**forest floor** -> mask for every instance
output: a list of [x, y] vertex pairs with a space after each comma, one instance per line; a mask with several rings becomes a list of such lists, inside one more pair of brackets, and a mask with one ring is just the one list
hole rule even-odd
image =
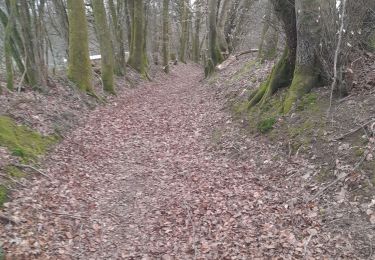
[[302, 157], [295, 156], [291, 158], [283, 155], [275, 145], [265, 141], [264, 136], [250, 136], [226, 108], [223, 99], [217, 99], [217, 89], [208, 82], [203, 82], [202, 67], [190, 64], [174, 66], [170, 75], [158, 74], [152, 82], [142, 83], [136, 88], [122, 92], [107, 105], [99, 107], [89, 114], [84, 123], [63, 140], [41, 163], [43, 175], [33, 178], [27, 187], [13, 192], [11, 201], [4, 204], [1, 214], [9, 220], [0, 225], [0, 239], [7, 259], [235, 259], [300, 258], [315, 259], [324, 256], [328, 258], [363, 258], [372, 256], [372, 246], [361, 252], [350, 243], [354, 238], [322, 228], [322, 212], [318, 202], [312, 199], [308, 175], [318, 167]]

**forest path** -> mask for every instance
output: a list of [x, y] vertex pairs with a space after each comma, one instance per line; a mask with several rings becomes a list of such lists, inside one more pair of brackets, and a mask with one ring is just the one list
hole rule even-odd
[[279, 180], [287, 173], [293, 172], [292, 166], [283, 163], [282, 159], [272, 160], [277, 154], [261, 142], [247, 137], [232, 123], [229, 114], [222, 109], [223, 105], [215, 97], [213, 89], [199, 82], [203, 77], [201, 67], [193, 65], [180, 65], [173, 68], [170, 76], [163, 76], [120, 95], [109, 106], [97, 108], [88, 118], [87, 122], [59, 145], [46, 161], [43, 171], [52, 177], [52, 181], [37, 178], [29, 189], [14, 192], [15, 199], [8, 205], [6, 212], [20, 220], [17, 226], [7, 225], [2, 236], [5, 250], [9, 256], [25, 256], [29, 260], [33, 255], [41, 259], [245, 259], [256, 257], [301, 257], [304, 252], [305, 230], [314, 224], [306, 217], [302, 217], [301, 209], [290, 211], [284, 202], [297, 194], [292, 181], [287, 185]]

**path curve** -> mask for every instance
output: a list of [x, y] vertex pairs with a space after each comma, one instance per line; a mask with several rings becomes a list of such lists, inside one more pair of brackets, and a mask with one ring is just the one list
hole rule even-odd
[[44, 259], [241, 259], [277, 257], [298, 258], [304, 254], [304, 243], [309, 234], [305, 232], [315, 224], [296, 206], [297, 212], [291, 212], [284, 203], [298, 192], [281, 182], [283, 176], [293, 171], [292, 167], [282, 163], [282, 159], [273, 159], [276, 153], [268, 146], [259, 141], [246, 137], [233, 123], [227, 112], [223, 111], [222, 105], [215, 97], [213, 89], [200, 83], [203, 77], [201, 67], [194, 65], [179, 65], [174, 68], [170, 76], [160, 76], [154, 81], [122, 93], [107, 106], [96, 109], [88, 118], [84, 126], [78, 128], [56, 148], [46, 160], [44, 172], [51, 176], [53, 181], [41, 178], [34, 179], [30, 188], [15, 192], [15, 199], [7, 205], [6, 212], [20, 221], [17, 225], [7, 225], [3, 229], [4, 248], [9, 256]]

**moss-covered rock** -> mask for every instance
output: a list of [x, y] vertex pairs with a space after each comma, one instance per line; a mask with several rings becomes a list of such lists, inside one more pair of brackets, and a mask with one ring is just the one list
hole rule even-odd
[[44, 154], [49, 146], [57, 141], [57, 137], [51, 136], [45, 137], [34, 131], [24, 126], [20, 126], [15, 123], [11, 118], [4, 116], [0, 116], [0, 146], [6, 147], [13, 155], [21, 157], [25, 161], [33, 161], [37, 159], [40, 155]]

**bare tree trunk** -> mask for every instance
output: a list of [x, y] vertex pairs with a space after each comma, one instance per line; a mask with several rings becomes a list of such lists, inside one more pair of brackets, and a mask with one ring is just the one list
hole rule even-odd
[[276, 57], [277, 53], [278, 37], [278, 32], [275, 27], [277, 21], [276, 16], [273, 11], [271, 2], [269, 1], [268, 0], [266, 8], [266, 12], [264, 16], [263, 27], [261, 37], [261, 41], [259, 46], [259, 50], [258, 57], [261, 61], [262, 63], [266, 60], [270, 60]]
[[225, 53], [227, 53], [229, 52], [228, 48], [228, 44], [226, 40], [225, 33], [225, 24], [227, 19], [227, 15], [230, 9], [232, 4], [232, 0], [224, 0], [222, 5], [220, 15], [218, 21], [217, 27], [218, 35], [218, 43], [221, 51]]
[[165, 73], [169, 73], [169, 0], [163, 0], [163, 38], [163, 44], [162, 48], [163, 56], [163, 68], [165, 72]]
[[109, 8], [111, 14], [112, 22], [113, 34], [115, 39], [113, 42], [113, 48], [112, 52], [114, 52], [114, 61], [115, 59], [114, 70], [115, 74], [119, 76], [123, 76], [125, 74], [125, 70], [126, 62], [125, 57], [124, 40], [123, 25], [121, 19], [120, 20], [123, 2], [121, 1], [117, 1], [117, 7], [114, 3], [113, 0], [108, 0]]
[[196, 1], [195, 3], [196, 7], [195, 18], [195, 31], [193, 39], [193, 58], [194, 62], [199, 63], [200, 59], [200, 32], [201, 28], [202, 12], [202, 5], [201, 1]]
[[23, 38], [24, 59], [26, 60], [25, 65], [28, 82], [31, 86], [36, 87], [40, 82], [38, 72], [38, 65], [36, 61], [35, 48], [35, 42], [36, 44], [35, 35], [32, 34], [33, 31], [32, 28], [32, 22], [30, 14], [31, 9], [27, 1], [20, 1], [18, 6], [19, 14], [18, 18], [21, 26], [21, 30]]
[[64, 44], [66, 53], [68, 56], [69, 36], [69, 24], [68, 17], [66, 9], [66, 7], [63, 0], [52, 0], [52, 2], [55, 8], [54, 9], [56, 13], [57, 19], [59, 23], [59, 32], [61, 36], [65, 43]]
[[218, 45], [217, 33], [217, 29], [216, 25], [217, 17], [216, 18], [217, 12], [217, 6], [216, 1], [213, 0], [209, 0], [209, 33], [208, 37], [209, 49], [209, 54], [210, 56], [207, 62], [207, 67], [206, 65], [205, 72], [206, 76], [207, 76], [211, 75], [214, 71], [216, 65], [220, 63], [224, 60]]
[[124, 1], [125, 5], [125, 20], [127, 29], [127, 33], [128, 43], [129, 49], [131, 46], [131, 36], [132, 34], [131, 15], [133, 11], [132, 11], [133, 9], [132, 0], [126, 0]]
[[179, 59], [181, 62], [186, 63], [186, 50], [188, 38], [188, 4], [186, 0], [181, 0], [180, 5], [181, 3], [181, 18], [180, 16], [181, 24], [181, 33], [180, 42]]
[[[5, 29], [4, 46], [5, 62], [6, 68], [7, 84], [7, 88], [12, 91], [14, 90], [14, 77], [12, 61], [12, 51], [11, 44], [12, 34], [14, 30], [15, 23], [16, 7], [16, 0], [10, 0], [10, 4], [8, 20], [7, 25]], [[1, 93], [1, 86], [0, 88], [0, 95]]]

